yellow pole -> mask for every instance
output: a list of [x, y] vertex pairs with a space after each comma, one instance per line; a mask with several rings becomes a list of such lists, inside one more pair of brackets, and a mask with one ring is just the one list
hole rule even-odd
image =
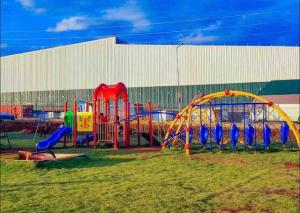
[[193, 108], [193, 104], [192, 102], [189, 106], [187, 118], [187, 123], [185, 131], [186, 131], [186, 140], [185, 149], [186, 155], [190, 155], [190, 142], [189, 137], [190, 139], [189, 135], [190, 137], [190, 129], [191, 117], [191, 113]]

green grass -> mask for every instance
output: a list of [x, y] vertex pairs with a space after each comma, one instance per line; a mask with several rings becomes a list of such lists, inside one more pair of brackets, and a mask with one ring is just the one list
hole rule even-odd
[[[35, 143], [44, 139], [45, 138], [40, 137], [40, 136], [38, 133], [34, 139], [34, 134], [21, 134], [17, 132], [9, 132], [8, 134], [12, 147], [10, 148], [15, 149], [21, 149], [19, 148], [31, 149], [35, 147]], [[0, 148], [3, 149], [8, 149], [9, 145], [6, 137], [2, 136], [0, 140]]]
[[[299, 167], [287, 168], [285, 164], [289, 162], [299, 164], [299, 152], [291, 151], [267, 152], [232, 152], [216, 150], [214, 152], [204, 151], [194, 154], [191, 158], [187, 157], [180, 151], [157, 153], [141, 153], [125, 151], [114, 152], [109, 150], [82, 148], [74, 150], [75, 149], [57, 149], [56, 152], [78, 152], [87, 154], [87, 158], [82, 157], [63, 161], [55, 161], [37, 164], [32, 162], [1, 162], [1, 212], [227, 212], [299, 212]], [[24, 141], [19, 138], [11, 141], [14, 146], [20, 147]]]

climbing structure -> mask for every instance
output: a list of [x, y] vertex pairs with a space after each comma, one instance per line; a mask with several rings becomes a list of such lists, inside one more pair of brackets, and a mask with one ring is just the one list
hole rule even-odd
[[[128, 104], [128, 97], [127, 90], [126, 86], [122, 83], [118, 83], [115, 85], [107, 85], [102, 83], [94, 90], [93, 97], [93, 101], [94, 111], [93, 109], [94, 117], [94, 124], [93, 128], [94, 136], [94, 148], [96, 148], [97, 144], [103, 142], [107, 142], [111, 141], [114, 145], [114, 149], [117, 150], [118, 148], [118, 134], [120, 125], [124, 126], [123, 127], [123, 142], [125, 146], [129, 146], [130, 142], [128, 132], [128, 124], [127, 118], [129, 113]], [[113, 105], [113, 113], [110, 112], [110, 106], [111, 102]], [[120, 108], [119, 104], [123, 106]], [[119, 123], [122, 122], [123, 124]]]
[[[286, 113], [279, 107], [266, 99], [250, 93], [241, 91], [234, 91], [226, 90], [222, 92], [218, 92], [207, 95], [203, 95], [192, 100], [190, 104], [179, 113], [169, 127], [163, 143], [163, 147], [172, 145], [176, 146], [179, 140], [186, 149], [186, 154], [190, 154], [190, 144], [193, 139], [194, 129], [199, 128], [198, 134], [199, 140], [204, 146], [208, 142], [212, 143], [212, 141], [216, 144], [222, 146], [230, 143], [234, 150], [239, 142], [249, 146], [256, 145], [256, 141], [262, 141], [265, 148], [269, 147], [272, 138], [277, 137], [285, 146], [290, 130], [293, 134], [290, 137], [300, 145], [299, 133], [295, 125]], [[270, 119], [270, 111], [275, 112], [280, 118], [276, 128], [271, 128]], [[228, 98], [232, 100], [233, 97], [242, 97], [252, 101], [244, 102], [222, 102], [224, 98]], [[203, 119], [203, 110], [208, 111], [208, 119]], [[240, 114], [240, 118], [236, 117]], [[278, 127], [280, 122], [280, 127]]]

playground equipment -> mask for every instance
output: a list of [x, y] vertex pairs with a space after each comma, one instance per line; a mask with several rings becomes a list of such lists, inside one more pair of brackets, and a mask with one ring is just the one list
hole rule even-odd
[[[140, 103], [135, 103], [133, 107], [134, 111], [134, 115], [129, 115], [128, 119], [130, 123], [130, 130], [132, 134], [136, 134], [137, 138], [138, 146], [140, 146], [141, 142], [141, 137], [148, 141], [150, 146], [160, 146], [161, 137], [165, 135], [165, 131], [164, 133], [165, 127], [164, 120], [161, 115], [168, 115], [174, 117], [177, 115], [173, 112], [161, 111], [160, 106], [156, 105], [152, 105], [150, 100], [146, 106]], [[153, 116], [154, 116], [157, 115], [158, 121], [156, 122], [153, 121]]]
[[[268, 149], [274, 140], [282, 141], [284, 148], [289, 141], [295, 140], [300, 147], [299, 136], [299, 132], [294, 124], [285, 112], [271, 102], [263, 98], [247, 92], [226, 90], [222, 92], [213, 93], [208, 95], [201, 95], [194, 98], [189, 105], [176, 115], [174, 112], [161, 111], [159, 106], [152, 105], [149, 100], [147, 104], [135, 103], [131, 108], [128, 99], [127, 87], [122, 83], [118, 83], [115, 85], [100, 84], [94, 91], [92, 101], [81, 101], [73, 100], [73, 107], [68, 107], [68, 103], [66, 100], [63, 108], [64, 114], [64, 125], [62, 125], [48, 138], [36, 144], [37, 152], [45, 151], [50, 149], [63, 139], [64, 148], [66, 147], [67, 139], [71, 140], [74, 148], [80, 145], [90, 146], [89, 142], [93, 141], [93, 147], [103, 144], [111, 144], [116, 151], [120, 146], [127, 147], [132, 145], [132, 137], [137, 136], [137, 145], [141, 145], [141, 137], [145, 138], [149, 146], [160, 145], [160, 137], [165, 136], [162, 142], [163, 148], [168, 147], [185, 148], [186, 154], [190, 154], [190, 145], [197, 137], [202, 147], [213, 149], [217, 147], [221, 148], [230, 146], [234, 150], [241, 146], [257, 148], [262, 147]], [[154, 116], [161, 116], [164, 114], [176, 117], [167, 129], [162, 119], [158, 119], [163, 123], [154, 120]], [[275, 121], [272, 116], [280, 119]], [[245, 98], [240, 102], [240, 97]], [[225, 99], [230, 101], [224, 102]]]
[[[130, 136], [137, 135], [138, 146], [141, 144], [141, 137], [144, 137], [148, 141], [150, 146], [160, 146], [160, 138], [162, 134], [160, 131], [165, 129], [164, 124], [160, 128], [160, 122], [153, 122], [153, 116], [165, 114], [175, 116], [175, 113], [163, 111], [161, 111], [159, 106], [152, 105], [150, 100], [146, 106], [147, 110], [144, 109], [144, 105], [139, 103], [134, 104], [134, 112], [131, 116], [130, 109], [130, 104], [128, 101], [127, 88], [122, 82], [115, 85], [111, 85], [101, 84], [94, 90], [92, 102], [86, 101], [86, 102], [74, 100], [73, 105], [69, 110], [68, 106], [68, 102], [65, 100], [64, 109], [64, 125], [55, 131], [50, 137], [36, 144], [37, 150], [48, 150], [58, 143], [63, 138], [64, 148], [66, 145], [68, 136], [72, 138], [74, 149], [80, 144], [85, 144], [89, 148], [89, 142], [93, 140], [93, 147], [95, 148], [100, 144], [112, 144], [114, 149], [117, 150], [121, 145], [126, 147], [130, 146]], [[158, 139], [155, 137], [155, 133], [158, 135]], [[154, 129], [156, 123], [158, 128]]]
[[[75, 149], [78, 144], [84, 144], [86, 143], [89, 147], [89, 141], [93, 140], [93, 136], [91, 134], [93, 130], [93, 112], [83, 112], [77, 111], [80, 109], [77, 104], [76, 99], [74, 102], [73, 111], [68, 110], [68, 104], [65, 100], [64, 111], [65, 114], [64, 119], [64, 125], [58, 128], [51, 136], [44, 140], [36, 144], [36, 148], [37, 152], [44, 150], [49, 150], [55, 145], [63, 138], [64, 147], [66, 147], [67, 136], [72, 136], [73, 140], [73, 146]], [[78, 135], [84, 135], [84, 137], [78, 137]]]
[[[160, 141], [154, 137], [154, 128], [153, 115], [158, 115], [167, 114], [175, 116], [174, 113], [161, 111], [159, 106], [153, 106], [149, 100], [146, 106], [147, 110], [144, 109], [144, 105], [140, 103], [135, 103], [133, 107], [134, 109], [134, 114], [130, 115], [130, 104], [128, 100], [127, 88], [122, 82], [115, 85], [110, 85], [100, 84], [94, 91], [93, 97], [94, 115], [94, 128], [93, 132], [94, 136], [94, 148], [96, 148], [97, 144], [106, 143], [112, 143], [114, 148], [116, 151], [121, 143], [126, 147], [130, 146], [130, 135], [137, 134], [138, 145], [141, 145], [141, 137], [144, 137], [148, 141], [150, 146], [156, 145], [160, 145]], [[158, 130], [157, 135], [160, 136], [160, 130], [165, 128], [158, 126]], [[110, 111], [110, 103], [113, 102], [113, 112]], [[119, 135], [124, 135], [120, 140]]]
[[[97, 143], [106, 142], [112, 142], [114, 147], [114, 151], [118, 149], [118, 127], [121, 125], [120, 120], [123, 120], [123, 142], [125, 146], [129, 146], [130, 142], [128, 132], [128, 123], [127, 119], [128, 115], [129, 110], [128, 107], [128, 99], [127, 88], [123, 83], [119, 83], [115, 85], [111, 85], [101, 84], [94, 90], [93, 97], [93, 104], [94, 108], [93, 112], [94, 126], [93, 124], [94, 146], [96, 149]], [[110, 102], [113, 102], [113, 113], [110, 112]], [[119, 109], [119, 102], [122, 101], [123, 106], [121, 111]]]
[[48, 150], [53, 147], [56, 143], [58, 143], [61, 138], [67, 134], [70, 134], [72, 132], [71, 128], [67, 127], [61, 127], [57, 129], [51, 136], [44, 140], [36, 144], [36, 148], [37, 152], [43, 150]]
[[[177, 146], [179, 140], [184, 147], [188, 156], [190, 153], [190, 143], [192, 142], [193, 136], [191, 129], [199, 128], [199, 139], [202, 145], [206, 146], [209, 141], [211, 149], [213, 147], [213, 142], [220, 147], [230, 143], [234, 150], [239, 142], [245, 146], [252, 146], [257, 147], [259, 141], [262, 141], [265, 148], [269, 148], [272, 139], [276, 137], [285, 145], [289, 137], [297, 142], [300, 148], [299, 132], [296, 127], [287, 114], [280, 108], [271, 102], [263, 98], [247, 92], [226, 90], [224, 91], [201, 96], [196, 98], [178, 114], [167, 130], [166, 136], [163, 142], [163, 147]], [[217, 102], [213, 103], [211, 102], [230, 97], [232, 101], [232, 97], [242, 97], [252, 99], [252, 102]], [[277, 113], [282, 120], [273, 123], [269, 122], [270, 112], [267, 108]], [[209, 111], [208, 122], [204, 120], [201, 114], [204, 108]], [[198, 110], [198, 116], [194, 116]], [[293, 135], [289, 135], [290, 129]], [[282, 123], [280, 129], [278, 124]], [[214, 111], [216, 114], [212, 115]]]
[[[0, 113], [0, 138], [5, 137], [7, 140], [8, 146], [9, 144], [9, 149], [11, 149], [11, 145], [10, 140], [6, 126], [5, 121], [6, 123], [6, 120], [12, 121], [15, 120], [15, 116], [13, 114], [7, 113]], [[2, 141], [1, 138], [0, 141]]]

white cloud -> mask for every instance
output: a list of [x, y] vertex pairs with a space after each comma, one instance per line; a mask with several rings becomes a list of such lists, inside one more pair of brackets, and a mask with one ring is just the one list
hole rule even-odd
[[9, 46], [5, 43], [1, 43], [0, 47], [2, 48], [0, 49], [5, 48]]
[[35, 8], [34, 11], [36, 14], [42, 14], [48, 11], [44, 8]]
[[23, 6], [22, 7], [28, 10], [32, 11], [37, 14], [42, 14], [46, 12], [47, 10], [44, 8], [36, 7], [35, 2], [35, 0], [17, 0], [15, 1], [19, 3]]
[[[145, 14], [141, 11], [137, 4], [135, 0], [128, 0], [126, 4], [120, 7], [106, 9], [106, 10], [102, 11], [103, 14], [101, 18], [95, 17], [78, 16], [74, 16], [69, 18], [66, 18], [57, 23], [55, 27], [48, 28], [47, 31], [50, 32], [61, 32], [73, 30], [84, 30], [94, 25], [98, 25], [102, 22], [99, 20], [114, 21], [125, 21], [129, 22], [133, 25], [133, 29], [136, 31], [140, 30], [144, 30], [148, 28], [151, 22], [146, 18]], [[33, 1], [31, 0], [17, 0], [20, 1]]]
[[112, 8], [104, 10], [104, 14], [102, 17], [102, 19], [110, 21], [124, 21], [129, 22], [135, 27], [133, 28], [135, 31], [148, 29], [151, 23], [146, 17], [145, 13], [138, 7], [137, 3], [133, 0], [130, 0], [120, 7]]
[[201, 29], [203, 31], [210, 31], [218, 29], [222, 24], [222, 22], [221, 21], [217, 21], [217, 22], [206, 27]]
[[30, 8], [34, 7], [35, 3], [34, 4], [34, 0], [15, 0], [18, 2], [25, 8]]
[[94, 20], [91, 18], [83, 16], [74, 16], [66, 19], [64, 19], [56, 24], [56, 27], [47, 29], [48, 32], [61, 32], [73, 30], [83, 30], [88, 28], [92, 25], [96, 24], [95, 20]]
[[203, 43], [212, 42], [218, 40], [219, 37], [218, 36], [210, 35], [205, 35], [205, 31], [206, 32], [218, 29], [222, 24], [220, 21], [217, 21], [217, 22], [206, 27], [198, 29], [186, 36], [180, 35], [179, 37], [179, 41], [186, 44], [191, 43]]
[[200, 30], [199, 32], [195, 32], [190, 34], [190, 35], [182, 37], [178, 40], [181, 40], [179, 41], [185, 44], [192, 43], [204, 43], [214, 41], [215, 41], [219, 38], [216, 36], [207, 36], [203, 35], [203, 34]]

